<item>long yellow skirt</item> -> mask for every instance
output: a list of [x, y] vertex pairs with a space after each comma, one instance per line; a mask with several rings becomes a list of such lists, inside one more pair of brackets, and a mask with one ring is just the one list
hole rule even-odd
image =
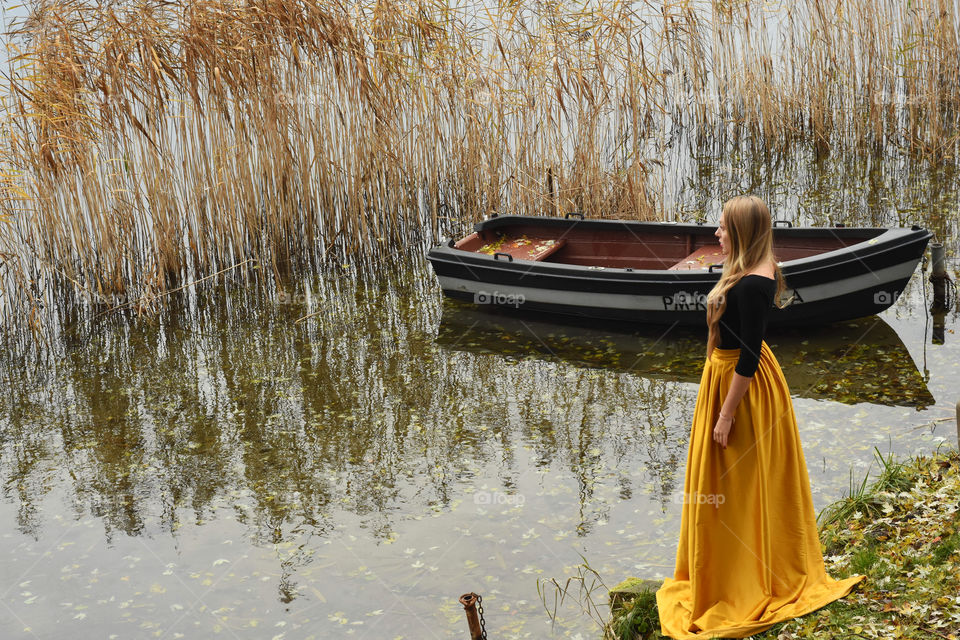
[[694, 413], [687, 463], [681, 525], [674, 576], [666, 579], [656, 594], [662, 633], [672, 638], [741, 638], [762, 632], [777, 623], [804, 615], [848, 594], [864, 576], [854, 576], [838, 581], [826, 575], [807, 472], [789, 391], [779, 364], [767, 344], [762, 343], [758, 370], [737, 409], [726, 450], [712, 440], [712, 431], [732, 380], [740, 349], [715, 349], [705, 363]]

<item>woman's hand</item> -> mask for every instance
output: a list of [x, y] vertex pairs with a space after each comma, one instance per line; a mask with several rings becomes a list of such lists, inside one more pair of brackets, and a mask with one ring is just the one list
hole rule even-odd
[[725, 416], [721, 413], [717, 420], [716, 425], [713, 431], [713, 439], [725, 449], [727, 447], [728, 437], [733, 425], [733, 418]]
[[728, 437], [733, 425], [735, 413], [741, 400], [747, 392], [753, 377], [743, 376], [735, 371], [724, 401], [719, 410], [719, 415], [713, 433], [713, 439], [725, 449], [728, 442]]

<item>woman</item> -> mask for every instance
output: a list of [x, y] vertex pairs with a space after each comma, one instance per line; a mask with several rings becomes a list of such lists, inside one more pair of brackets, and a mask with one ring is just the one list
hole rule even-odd
[[763, 339], [769, 311], [784, 289], [783, 277], [772, 251], [772, 228], [769, 210], [760, 198], [744, 195], [725, 202], [716, 234], [725, 260], [721, 278], [707, 297], [708, 351], [696, 404], [688, 454], [680, 534], [674, 578], [667, 578], [656, 594], [662, 633], [673, 638], [727, 637], [740, 638], [759, 633], [779, 622], [809, 613], [849, 593], [863, 575], [836, 581], [825, 572], [806, 467], [789, 391], [778, 362]]

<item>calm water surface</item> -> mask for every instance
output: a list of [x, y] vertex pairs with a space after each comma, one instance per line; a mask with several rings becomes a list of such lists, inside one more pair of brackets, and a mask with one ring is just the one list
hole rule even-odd
[[[188, 295], [154, 320], [113, 317], [67, 326], [50, 359], [35, 352], [4, 358], [0, 426], [0, 624], [4, 638], [59, 638], [67, 630], [90, 638], [467, 638], [459, 595], [472, 590], [482, 594], [491, 638], [598, 637], [592, 622], [568, 599], [553, 629], [537, 594], [537, 580], [573, 576], [582, 554], [610, 585], [629, 575], [653, 577], [671, 574], [679, 523], [687, 438], [704, 356], [701, 332], [551, 323], [444, 300], [421, 252], [368, 278], [352, 276], [350, 267], [289, 282], [284, 294], [261, 297], [238, 281]], [[943, 344], [934, 344], [928, 313], [930, 291], [919, 270], [898, 302], [881, 316], [767, 338], [791, 386], [817, 510], [839, 497], [874, 464], [875, 451], [915, 455], [955, 441], [954, 404], [958, 399], [957, 309], [947, 315]]]

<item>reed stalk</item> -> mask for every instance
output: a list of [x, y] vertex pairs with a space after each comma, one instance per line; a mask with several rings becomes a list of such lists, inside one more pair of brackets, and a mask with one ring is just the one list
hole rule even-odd
[[56, 304], [45, 284], [59, 280], [90, 304], [129, 304], [248, 260], [278, 278], [298, 260], [352, 260], [368, 266], [449, 224], [497, 213], [560, 214], [574, 209], [594, 217], [653, 219], [667, 215], [663, 187], [675, 170], [660, 161], [673, 131], [687, 130], [691, 144], [750, 145], [776, 151], [807, 144], [824, 155], [834, 149], [899, 153], [936, 162], [955, 160], [957, 153], [960, 58], [957, 6], [948, 0], [882, 1], [802, 0], [781, 5], [728, 0], [628, 4], [613, 0], [454, 6], [441, 0], [333, 2], [327, 0], [140, 0], [123, 4], [101, 0], [34, 0], [27, 20], [13, 26], [0, 141], [0, 251], [3, 255], [5, 313], [31, 318], [44, 302]]

